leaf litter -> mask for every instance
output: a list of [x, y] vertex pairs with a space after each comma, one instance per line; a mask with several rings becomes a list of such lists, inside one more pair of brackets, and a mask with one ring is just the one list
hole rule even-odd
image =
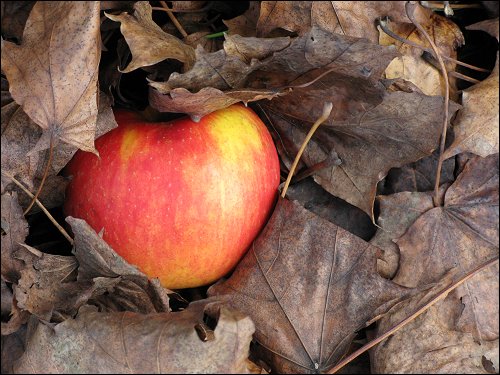
[[[327, 372], [353, 351], [353, 343], [383, 334], [435, 296], [436, 287], [498, 257], [498, 107], [498, 60], [487, 78], [468, 87], [458, 96], [454, 61], [446, 60], [452, 83], [449, 132], [440, 189], [443, 207], [432, 204], [443, 110], [443, 86], [432, 56], [400, 41], [404, 39], [428, 47], [405, 14], [405, 2], [250, 2], [248, 10], [202, 2], [171, 2], [171, 10], [142, 2], [50, 2], [2, 3], [2, 360], [2, 372], [136, 372], [266, 372]], [[334, 110], [306, 147], [286, 199], [279, 199], [270, 221], [230, 277], [211, 286], [207, 291], [168, 291], [123, 260], [82, 219], [66, 218], [75, 242], [70, 253], [62, 242], [33, 241], [38, 211], [22, 214], [32, 199], [18, 185], [32, 191], [42, 188], [38, 198], [54, 215], [63, 203], [66, 179], [58, 174], [78, 149], [94, 152], [93, 140], [116, 126], [111, 106], [121, 106], [188, 114], [194, 119], [241, 101], [253, 105], [273, 135], [285, 177], [312, 123], [320, 116], [324, 101], [332, 102]], [[370, 352], [373, 372], [498, 372], [498, 264], [480, 271]], [[441, 55], [454, 58], [465, 37], [455, 20], [419, 6], [415, 13], [419, 23], [432, 35]], [[485, 20], [466, 29], [485, 31], [498, 39], [498, 20]], [[388, 27], [399, 36], [397, 40], [385, 34], [376, 24], [389, 16]], [[224, 31], [223, 40], [210, 37], [213, 31]], [[375, 331], [363, 329], [374, 322]]]

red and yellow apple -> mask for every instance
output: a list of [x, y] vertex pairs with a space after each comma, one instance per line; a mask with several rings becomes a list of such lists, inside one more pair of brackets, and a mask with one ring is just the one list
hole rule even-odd
[[88, 152], [78, 151], [68, 165], [65, 172], [73, 177], [67, 189], [64, 210], [66, 215], [84, 219], [96, 231], [104, 230], [103, 238], [118, 254], [150, 277], [158, 277], [164, 287], [174, 289], [200, 286], [214, 282], [234, 268], [264, 225], [274, 205], [279, 183], [279, 163], [276, 150], [267, 128], [252, 110], [241, 105], [234, 105], [205, 116], [197, 123], [188, 118], [162, 123], [147, 122], [134, 112], [116, 111], [115, 116], [119, 126], [95, 141], [100, 157]]

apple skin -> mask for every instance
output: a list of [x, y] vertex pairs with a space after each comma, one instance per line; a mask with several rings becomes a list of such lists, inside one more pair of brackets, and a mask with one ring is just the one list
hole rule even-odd
[[174, 289], [202, 286], [216, 281], [234, 268], [265, 224], [273, 208], [277, 195], [280, 176], [278, 155], [272, 139], [266, 127], [252, 110], [238, 104], [204, 116], [198, 124], [188, 118], [162, 123], [149, 123], [133, 112], [115, 111], [115, 117], [119, 126], [96, 140], [95, 144], [101, 158], [89, 152], [78, 151], [65, 169], [65, 173], [73, 176], [66, 192], [64, 211], [66, 215], [84, 219], [97, 232], [104, 228], [103, 239], [121, 256], [150, 277], [158, 277], [164, 287]]

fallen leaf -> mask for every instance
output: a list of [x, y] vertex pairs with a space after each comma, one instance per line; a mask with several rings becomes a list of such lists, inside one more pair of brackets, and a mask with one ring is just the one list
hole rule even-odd
[[[411, 82], [421, 89], [425, 95], [439, 95], [444, 96], [444, 81], [441, 76], [440, 69], [423, 58], [424, 52], [423, 50], [398, 41], [384, 33], [380, 27], [379, 45], [395, 45], [402, 56], [397, 57], [390, 63], [385, 72], [386, 79], [402, 78]], [[415, 15], [421, 25], [431, 37], [441, 55], [457, 59], [457, 49], [463, 45], [465, 41], [459, 27], [449, 19], [433, 12], [419, 5], [415, 10]], [[385, 23], [392, 32], [401, 37], [426, 48], [431, 49], [431, 45], [412, 23], [380, 21]], [[449, 79], [452, 98], [456, 100], [456, 81], [451, 75]], [[456, 67], [455, 63], [445, 60], [445, 65], [448, 71], [454, 71]]]
[[244, 37], [248, 37], [255, 36], [256, 32], [257, 22], [259, 17], [260, 11], [260, 1], [249, 1], [249, 8], [241, 15], [231, 19], [222, 21], [227, 26], [229, 35], [239, 35]]
[[[11, 291], [7, 288], [8, 295], [6, 297], [11, 299], [10, 307], [6, 315], [5, 320], [2, 316], [1, 329], [1, 334], [2, 336], [15, 334], [17, 332], [28, 322], [30, 315], [28, 311], [23, 310], [19, 308], [17, 301], [14, 297]], [[4, 290], [2, 287], [2, 303], [4, 300]]]
[[[485, 158], [476, 157], [469, 162], [454, 183], [445, 193], [444, 206], [432, 208], [419, 217], [397, 242], [401, 252], [400, 267], [394, 281], [402, 285], [413, 287], [438, 281], [448, 270], [456, 267], [463, 274], [498, 254], [498, 225], [499, 221], [498, 208], [498, 153]], [[493, 277], [483, 272], [475, 277], [476, 282], [467, 282], [455, 291], [461, 296], [461, 315], [457, 318], [464, 330], [471, 333], [477, 341], [498, 339], [498, 267], [497, 278]]]
[[36, 2], [27, 20], [23, 36], [23, 41], [20, 46], [2, 40], [2, 69], [6, 74], [10, 84], [10, 91], [15, 101], [21, 105], [30, 118], [42, 128], [46, 134], [35, 148], [33, 152], [49, 148], [51, 136], [86, 151], [96, 152], [94, 146], [94, 138], [97, 113], [97, 73], [100, 56], [99, 9], [99, 2]]
[[494, 69], [490, 76], [483, 81], [463, 91], [462, 98], [463, 108], [459, 111], [453, 127], [455, 138], [453, 144], [444, 152], [444, 157], [448, 158], [463, 152], [470, 152], [485, 157], [499, 152], [499, 112], [498, 108], [499, 104], [499, 70], [498, 53], [497, 55], [497, 61]]
[[[460, 296], [452, 291], [444, 300], [440, 301], [410, 323], [371, 350], [372, 369], [373, 373], [463, 373], [490, 374], [498, 371], [498, 339], [491, 341], [476, 342], [470, 333], [463, 332], [455, 327], [456, 316], [460, 314], [462, 306]], [[404, 319], [435, 295], [432, 289], [403, 302], [395, 307], [379, 321], [377, 330], [379, 336]], [[482, 274], [482, 272], [470, 279], [473, 280]], [[498, 266], [496, 266], [496, 274], [498, 279]], [[487, 271], [495, 268], [491, 266]]]
[[[162, 95], [159, 91], [152, 88], [149, 91], [149, 100], [151, 106], [161, 112], [185, 113], [191, 116], [194, 120], [198, 120], [202, 117], [212, 112], [229, 106], [236, 103], [241, 102], [247, 103], [264, 99], [270, 99], [284, 94], [287, 92], [279, 92], [271, 90], [249, 89], [239, 89], [224, 91], [210, 87], [206, 87], [196, 93], [192, 93], [186, 89], [182, 88], [178, 88], [171, 90], [168, 94]], [[151, 86], [155, 87], [154, 82]]]
[[[340, 165], [331, 165], [316, 172], [314, 176], [315, 181], [332, 194], [362, 209], [373, 219], [373, 204], [376, 193], [377, 182], [381, 181], [392, 167], [399, 167], [428, 155], [437, 147], [442, 125], [442, 98], [425, 96], [417, 93], [391, 92], [386, 93], [372, 88], [372, 92], [364, 91], [362, 96], [358, 97], [359, 87], [365, 83], [334, 76], [336, 86], [311, 86], [304, 89], [296, 89], [286, 97], [276, 99], [264, 107], [281, 139], [286, 139], [285, 145], [294, 145], [287, 154], [295, 155], [303, 141], [311, 123], [318, 117], [318, 103], [331, 100], [334, 104], [334, 109], [328, 120], [317, 131], [307, 147], [308, 151], [303, 154], [303, 161], [310, 168], [328, 158], [331, 152], [336, 152], [341, 161]], [[451, 103], [450, 113], [455, 112], [458, 106]], [[309, 111], [304, 111], [303, 107], [310, 107]]]
[[375, 43], [378, 41], [378, 35], [374, 20], [380, 17], [387, 16], [394, 20], [407, 21], [404, 5], [404, 1], [381, 2], [375, 1], [356, 2], [348, 1], [317, 2], [313, 1], [262, 1], [259, 19], [257, 25], [257, 36], [261, 37], [266, 36], [276, 29], [281, 28], [302, 35], [314, 27], [318, 27], [330, 32], [360, 38], [365, 38]]
[[136, 69], [146, 66], [150, 66], [166, 59], [174, 59], [184, 63], [184, 69], [188, 70], [193, 66], [195, 59], [195, 53], [193, 48], [172, 35], [166, 33], [152, 20], [152, 8], [148, 1], [139, 1], [134, 4], [134, 14], [122, 13], [119, 15], [105, 14], [109, 19], [121, 23], [120, 29], [128, 44], [133, 56], [132, 60], [126, 68], [121, 71], [124, 73], [128, 73]]
[[3, 280], [13, 283], [18, 281], [20, 277], [20, 273], [24, 266], [23, 262], [14, 257], [14, 253], [20, 248], [20, 244], [24, 243], [29, 231], [27, 222], [24, 218], [23, 212], [18, 203], [17, 197], [17, 193], [13, 192], [11, 193], [7, 192], [1, 195], [1, 226], [2, 230], [1, 245], [1, 275]]
[[471, 30], [479, 30], [484, 31], [488, 33], [492, 36], [499, 40], [499, 22], [498, 16], [497, 18], [483, 21], [475, 23], [466, 27], [466, 29]]
[[288, 37], [278, 38], [265, 38], [243, 37], [239, 35], [231, 35], [225, 34], [224, 49], [227, 55], [238, 57], [242, 61], [248, 64], [252, 63], [252, 59], [262, 60], [270, 56], [274, 53], [285, 49], [290, 46], [292, 40]]
[[158, 279], [151, 280], [136, 268], [125, 261], [83, 220], [69, 217], [65, 220], [70, 224], [75, 237], [74, 255], [79, 264], [77, 280], [82, 283], [91, 282], [101, 282], [105, 279], [113, 281], [113, 288], [104, 296], [96, 294], [90, 298], [90, 302], [100, 307], [104, 311], [121, 311], [125, 310], [142, 313], [166, 312], [170, 311], [168, 294], [174, 293], [161, 287]]
[[[178, 313], [168, 313], [143, 315], [129, 312], [115, 313], [101, 313], [89, 308], [82, 309], [77, 317], [56, 325], [53, 329], [31, 320], [28, 330], [26, 351], [16, 363], [14, 369], [16, 373], [104, 373], [227, 373], [248, 373], [248, 352], [254, 326], [249, 318], [238, 312], [222, 306], [218, 308], [211, 306], [205, 302], [190, 304], [188, 309]], [[196, 327], [205, 327], [214, 334], [204, 342], [197, 331]], [[216, 326], [211, 328], [204, 323], [205, 314], [216, 320]]]
[[217, 284], [208, 290], [208, 295], [221, 300], [251, 317], [256, 325], [255, 339], [265, 352], [265, 359], [277, 373], [325, 372], [345, 354], [357, 330], [398, 301], [408, 290], [380, 277], [375, 270], [379, 250], [344, 230], [306, 210], [296, 203], [281, 198], [266, 227], [228, 280]]

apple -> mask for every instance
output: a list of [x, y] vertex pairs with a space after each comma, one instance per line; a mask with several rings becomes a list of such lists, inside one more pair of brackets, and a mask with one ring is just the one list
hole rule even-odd
[[66, 215], [84, 219], [97, 233], [103, 229], [103, 238], [118, 254], [150, 277], [158, 277], [164, 287], [172, 289], [195, 287], [212, 283], [232, 270], [244, 254], [267, 221], [276, 200], [280, 178], [278, 155], [272, 139], [265, 125], [251, 109], [239, 104], [206, 115], [197, 123], [188, 118], [159, 123], [147, 122], [136, 113], [125, 111], [115, 111], [115, 117], [119, 126], [96, 140], [95, 144], [100, 156], [78, 150], [64, 172], [72, 177], [66, 192], [64, 211]]

